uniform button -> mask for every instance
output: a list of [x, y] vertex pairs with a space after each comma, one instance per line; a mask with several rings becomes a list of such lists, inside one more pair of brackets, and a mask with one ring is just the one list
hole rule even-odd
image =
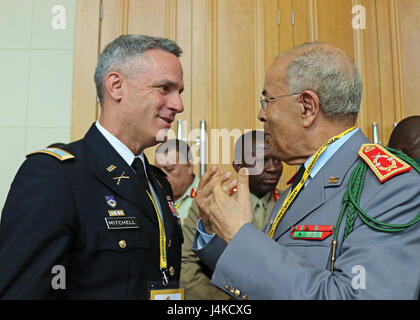
[[236, 289], [234, 292], [235, 296], [239, 296], [240, 294], [240, 290]]
[[169, 273], [172, 278], [175, 274], [175, 271], [173, 266], [172, 265], [169, 269]]
[[168, 248], [170, 248], [172, 243], [171, 239], [169, 239], [168, 244]]
[[119, 244], [120, 248], [124, 249], [126, 246], [126, 241], [125, 240], [121, 240], [120, 242], [119, 240]]
[[242, 298], [243, 300], [247, 300], [249, 298], [245, 295], [243, 295]]

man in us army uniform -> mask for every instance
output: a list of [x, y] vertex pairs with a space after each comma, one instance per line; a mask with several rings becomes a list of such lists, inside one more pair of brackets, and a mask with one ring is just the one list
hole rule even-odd
[[[173, 201], [172, 192], [163, 172], [148, 163], [143, 150], [161, 141], [177, 113], [184, 111], [180, 95], [183, 89], [183, 71], [178, 58], [182, 52], [178, 45], [168, 39], [135, 35], [124, 35], [111, 42], [100, 55], [95, 73], [95, 82], [101, 106], [100, 120], [93, 124], [83, 139], [69, 144], [60, 149], [52, 148], [41, 150], [28, 156], [14, 179], [3, 211], [0, 232], [0, 297], [6, 299], [147, 299], [162, 289], [177, 289], [180, 271], [182, 235], [178, 219], [173, 215], [168, 204]], [[65, 270], [65, 285], [53, 286], [54, 270]]]
[[[412, 159], [404, 155], [396, 155], [380, 145], [371, 144], [355, 124], [361, 101], [362, 86], [357, 68], [349, 56], [337, 47], [320, 43], [303, 44], [278, 56], [267, 72], [258, 118], [262, 121], [269, 141], [284, 162], [300, 167], [291, 187], [283, 193], [273, 209], [270, 220], [262, 234], [252, 224], [252, 211], [249, 198], [247, 169], [240, 169], [238, 177], [238, 198], [234, 199], [225, 194], [221, 185], [225, 177], [220, 172], [209, 171], [202, 177], [203, 185], [196, 198], [202, 219], [199, 223], [193, 248], [202, 261], [213, 271], [212, 282], [217, 286], [237, 299], [418, 299], [420, 286], [420, 188], [420, 176]], [[199, 232], [206, 232], [212, 237], [207, 241]]]

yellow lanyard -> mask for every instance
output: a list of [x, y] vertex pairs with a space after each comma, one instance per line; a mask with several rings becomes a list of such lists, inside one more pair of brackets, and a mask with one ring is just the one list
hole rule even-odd
[[273, 238], [275, 230], [276, 230], [278, 225], [280, 221], [283, 217], [285, 213], [292, 203], [300, 191], [303, 186], [304, 186], [306, 181], [310, 174], [310, 173], [319, 157], [327, 148], [329, 146], [336, 141], [342, 137], [355, 129], [355, 126], [350, 128], [336, 136], [333, 137], [326, 142], [320, 147], [311, 161], [307, 169], [306, 168], [301, 180], [299, 182], [294, 189], [290, 191], [283, 204], [277, 215], [275, 220], [272, 225], [269, 231], [268, 236], [271, 238]]
[[[153, 204], [156, 214], [158, 221], [159, 228], [159, 232], [160, 236], [159, 235], [160, 255], [160, 269], [163, 273], [164, 279], [164, 283], [167, 284], [167, 279], [165, 271], [167, 269], [167, 265], [166, 244], [166, 235], [164, 226], [160, 215], [154, 198], [149, 192], [147, 189], [146, 191], [149, 197]], [[150, 188], [150, 184], [148, 180], [149, 186]]]

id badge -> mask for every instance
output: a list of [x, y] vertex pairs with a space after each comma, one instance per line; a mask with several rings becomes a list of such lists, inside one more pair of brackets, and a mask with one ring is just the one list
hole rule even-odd
[[152, 300], [184, 300], [184, 289], [182, 288], [178, 288], [178, 282], [173, 281], [169, 281], [167, 285], [166, 286], [161, 282], [149, 282], [148, 286], [149, 290], [149, 299]]

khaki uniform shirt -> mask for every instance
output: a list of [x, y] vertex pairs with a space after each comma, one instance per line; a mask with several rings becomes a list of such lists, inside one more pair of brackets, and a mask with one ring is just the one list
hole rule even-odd
[[179, 199], [175, 201], [175, 208], [177, 212], [177, 215], [183, 225], [187, 217], [188, 213], [188, 212], [194, 199], [196, 195], [196, 190], [198, 186], [200, 180], [196, 175], [191, 185]]
[[[180, 283], [180, 287], [185, 289], [185, 294], [184, 296], [186, 300], [223, 300], [230, 299], [230, 296], [225, 293], [210, 282], [211, 275], [207, 268], [200, 260], [191, 249], [194, 240], [194, 236], [199, 218], [199, 210], [195, 201], [192, 201], [188, 216], [182, 228], [183, 229], [184, 241], [182, 248], [182, 259]], [[251, 193], [251, 201], [254, 212], [254, 220], [253, 224], [261, 231], [267, 223], [272, 209], [278, 196], [277, 190], [272, 193], [268, 193], [260, 199]]]

